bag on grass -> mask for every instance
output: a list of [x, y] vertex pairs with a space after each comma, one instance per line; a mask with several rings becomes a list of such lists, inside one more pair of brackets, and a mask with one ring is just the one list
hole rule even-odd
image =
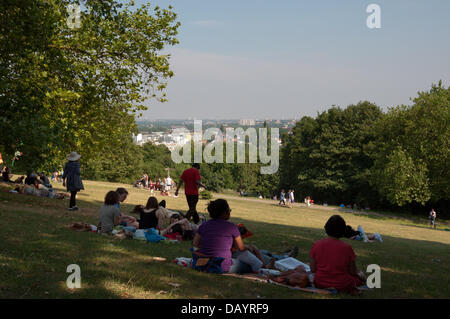
[[209, 256], [196, 251], [191, 250], [192, 254], [192, 268], [199, 271], [211, 273], [215, 273], [222, 274], [223, 272], [221, 265], [224, 259], [225, 258], [219, 257]]
[[145, 229], [144, 235], [145, 233], [145, 237], [149, 243], [150, 242], [157, 243], [163, 240], [165, 240], [165, 237], [159, 235], [155, 228], [150, 228], [146, 230]]

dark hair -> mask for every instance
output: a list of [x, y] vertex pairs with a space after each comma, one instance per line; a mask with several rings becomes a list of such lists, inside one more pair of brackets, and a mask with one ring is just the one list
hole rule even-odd
[[183, 240], [192, 240], [194, 237], [194, 231], [190, 230], [185, 230], [183, 234]]
[[127, 194], [128, 196], [128, 191], [124, 188], [117, 188], [116, 191], [119, 195]]
[[179, 214], [173, 214], [169, 217], [177, 220], [182, 220], [180, 219], [185, 218]]
[[344, 236], [345, 238], [349, 238], [362, 234], [358, 231], [355, 231], [350, 225], [346, 225]]
[[344, 219], [339, 215], [334, 215], [329, 218], [324, 227], [327, 234], [332, 237], [339, 238], [343, 237], [345, 235], [346, 229], [346, 224]]
[[148, 200], [146, 205], [146, 209], [155, 208], [159, 208], [159, 205], [156, 197], [151, 196]]
[[218, 199], [214, 201], [211, 201], [208, 205], [207, 209], [209, 213], [211, 218], [214, 219], [220, 218], [221, 216], [230, 211], [230, 208], [226, 200], [222, 199]]
[[170, 228], [170, 232], [172, 233], [176, 233], [177, 232], [182, 235], [183, 234], [183, 230], [181, 225], [180, 224], [176, 224], [174, 225]]
[[241, 235], [241, 236], [247, 233], [248, 231], [246, 227], [244, 226], [238, 226], [238, 229]]
[[118, 203], [119, 201], [119, 194], [117, 192], [113, 191], [110, 191], [106, 194], [104, 204], [107, 205], [114, 205]]
[[193, 167], [197, 169], [200, 169], [200, 164], [198, 163], [193, 163], [192, 166]]
[[145, 206], [140, 205], [136, 205], [131, 212], [132, 213], [136, 214], [140, 214], [143, 211], [144, 207]]

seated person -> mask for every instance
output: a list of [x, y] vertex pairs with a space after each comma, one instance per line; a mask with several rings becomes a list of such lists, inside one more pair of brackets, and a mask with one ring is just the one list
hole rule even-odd
[[120, 224], [120, 211], [116, 204], [119, 203], [119, 194], [114, 191], [109, 191], [105, 197], [104, 204], [100, 209], [99, 219], [98, 230], [101, 234], [110, 234], [115, 226]]
[[10, 179], [11, 175], [10, 174], [10, 168], [6, 166], [4, 166], [2, 170], [2, 178], [4, 182], [13, 182]]
[[52, 186], [47, 176], [42, 172], [40, 172], [38, 176], [40, 181], [44, 186], [48, 188], [52, 188]]
[[148, 200], [146, 206], [139, 205], [135, 207], [134, 212], [139, 213], [140, 217], [139, 224], [139, 228], [142, 229], [154, 228], [158, 230], [164, 230], [164, 222], [168, 220], [173, 213], [168, 210], [159, 204], [156, 197], [151, 196]]
[[355, 262], [356, 256], [351, 246], [339, 239], [345, 236], [346, 224], [343, 218], [338, 215], [334, 215], [329, 218], [325, 225], [325, 230], [329, 237], [317, 241], [313, 246], [310, 252], [311, 261], [310, 264], [311, 272], [315, 274], [314, 281], [315, 288], [334, 288], [339, 291], [348, 292], [354, 294], [358, 293], [357, 287], [361, 285], [364, 279], [364, 274], [357, 270]]
[[[221, 266], [224, 273], [234, 273], [257, 272], [264, 264], [246, 248], [242, 240], [241, 235], [237, 226], [229, 221], [231, 210], [226, 200], [222, 199], [218, 199], [210, 202], [207, 209], [210, 215], [211, 219], [200, 226], [194, 237], [193, 243], [194, 249], [205, 255], [224, 258]], [[232, 247], [235, 246], [235, 252], [236, 258], [232, 257]]]
[[13, 181], [13, 183], [19, 184], [23, 184], [23, 183], [25, 176], [22, 176]]
[[30, 185], [34, 185], [34, 182], [36, 178], [37, 180], [37, 176], [34, 172], [30, 172], [27, 175], [26, 179], [25, 177], [25, 184]]
[[[120, 219], [120, 223], [119, 224], [123, 226], [129, 226], [137, 228], [135, 229], [139, 228], [139, 224], [134, 216], [125, 215], [121, 213]], [[116, 191], [118, 193], [119, 197], [119, 201], [116, 205], [119, 209], [120, 211], [120, 203], [124, 202], [127, 198], [128, 194], [128, 191], [124, 188], [117, 188]]]

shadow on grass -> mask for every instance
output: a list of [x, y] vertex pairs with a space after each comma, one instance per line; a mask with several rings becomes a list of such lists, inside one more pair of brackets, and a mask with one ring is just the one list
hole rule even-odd
[[[57, 216], [53, 211], [39, 211], [31, 208], [21, 209], [0, 209], [0, 218], [6, 226], [0, 234], [0, 268], [0, 295], [4, 298], [126, 298], [130, 297], [173, 298], [276, 298], [349, 298], [349, 295], [329, 296], [325, 297], [296, 291], [273, 285], [203, 273], [177, 266], [172, 262], [175, 257], [190, 257], [189, 242], [171, 245], [161, 244], [152, 244], [135, 240], [119, 240], [90, 233], [72, 231], [63, 227], [76, 219], [82, 221], [96, 223], [98, 210], [88, 210], [85, 215], [62, 214]], [[383, 236], [383, 243], [367, 243], [345, 240], [353, 246], [357, 256], [357, 266], [363, 270], [370, 264], [379, 264], [382, 270], [382, 288], [367, 292], [361, 297], [378, 298], [449, 298], [449, 275], [446, 267], [450, 262], [448, 254], [449, 245], [440, 243]], [[298, 259], [309, 264], [309, 252], [314, 242], [325, 236], [323, 229], [311, 228], [295, 225], [282, 225], [232, 217], [232, 222], [245, 224], [255, 235], [244, 242], [279, 253], [294, 246], [299, 246]], [[82, 289], [71, 291], [66, 286], [68, 264], [77, 264], [81, 267]], [[51, 200], [26, 196], [25, 202], [39, 207]], [[22, 205], [24, 199], [7, 194], [0, 197]], [[81, 206], [101, 206], [101, 201], [87, 202], [81, 199]], [[59, 202], [52, 202], [54, 211], [60, 208]], [[156, 261], [151, 257], [165, 257], [165, 262]], [[130, 204], [123, 207], [135, 207]]]

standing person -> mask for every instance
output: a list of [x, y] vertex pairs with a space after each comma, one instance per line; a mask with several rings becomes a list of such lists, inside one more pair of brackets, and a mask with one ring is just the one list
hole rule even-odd
[[279, 204], [280, 206], [283, 202], [283, 205], [286, 205], [285, 191], [286, 190], [282, 189], [280, 195], [280, 199]]
[[166, 190], [168, 193], [171, 189], [172, 185], [172, 180], [170, 176], [169, 175], [166, 179]]
[[290, 208], [292, 208], [294, 204], [295, 200], [294, 199], [294, 191], [292, 188], [289, 192], [289, 196], [288, 200]]
[[199, 173], [200, 164], [194, 163], [191, 168], [184, 170], [180, 178], [175, 194], [175, 196], [178, 196], [179, 189], [184, 182], [185, 186], [185, 193], [189, 209], [185, 217], [189, 220], [192, 216], [195, 224], [197, 224], [200, 220], [200, 219], [196, 210], [196, 206], [198, 202], [199, 197], [198, 188], [202, 187], [206, 189], [208, 188], [201, 183], [201, 177]]
[[294, 195], [294, 191], [295, 190], [291, 189], [291, 195], [290, 193], [289, 198], [290, 200], [292, 205], [294, 205], [295, 201]]
[[436, 222], [435, 222], [437, 215], [434, 209], [432, 208], [429, 215], [430, 219], [430, 228], [433, 227], [434, 227], [435, 230], [436, 228]]
[[70, 212], [71, 211], [79, 210], [76, 204], [76, 194], [81, 190], [85, 190], [81, 178], [81, 174], [80, 165], [78, 161], [80, 159], [81, 155], [76, 152], [71, 152], [67, 157], [68, 162], [66, 163], [62, 177], [63, 185], [67, 187], [67, 191], [71, 193], [69, 208]]

